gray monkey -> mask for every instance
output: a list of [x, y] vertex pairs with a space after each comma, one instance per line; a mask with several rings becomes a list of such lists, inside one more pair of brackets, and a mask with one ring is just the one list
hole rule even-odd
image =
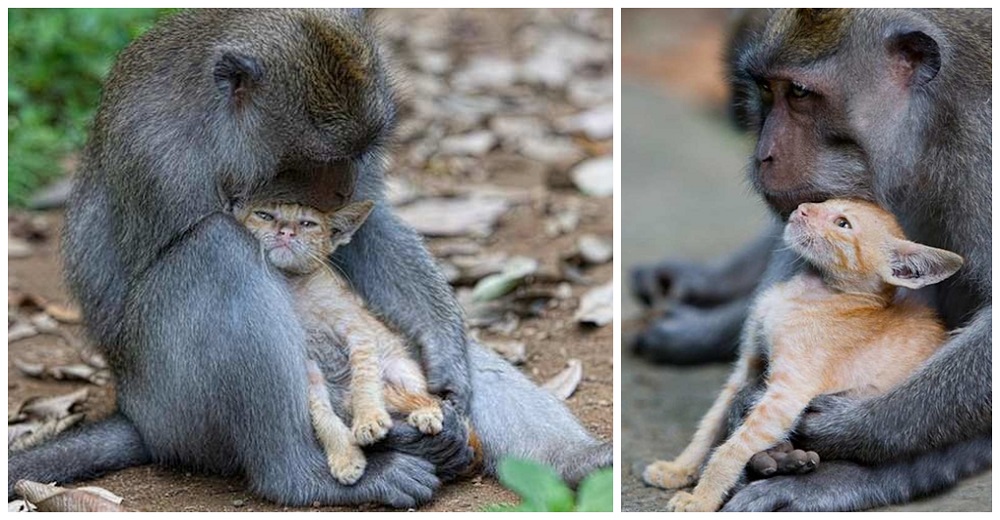
[[[479, 435], [488, 472], [506, 454], [550, 463], [571, 482], [612, 461], [612, 447], [589, 434], [563, 405], [496, 356], [466, 337], [460, 308], [417, 234], [394, 217], [384, 200], [381, 160], [396, 120], [393, 91], [373, 29], [363, 12], [351, 10], [195, 10], [171, 16], [131, 44], [119, 57], [107, 81], [68, 208], [64, 240], [65, 267], [71, 291], [81, 304], [88, 334], [108, 357], [117, 385], [117, 413], [106, 419], [68, 432], [38, 447], [9, 456], [8, 496], [17, 479], [69, 482], [125, 467], [152, 462], [214, 473], [243, 475], [254, 493], [288, 505], [381, 503], [404, 508], [428, 501], [439, 484], [467, 468], [472, 456], [461, 416], [467, 415]], [[428, 437], [401, 422], [369, 456], [367, 472], [354, 486], [344, 486], [332, 479], [311, 429], [305, 401], [304, 335], [295, 318], [287, 289], [278, 275], [252, 260], [257, 251], [252, 238], [227, 211], [235, 200], [263, 193], [280, 193], [316, 207], [338, 207], [352, 200], [373, 199], [377, 205], [363, 230], [331, 260], [351, 278], [366, 301], [418, 347], [432, 390], [446, 397], [444, 432]], [[339, 395], [335, 360], [328, 360], [332, 395]]]

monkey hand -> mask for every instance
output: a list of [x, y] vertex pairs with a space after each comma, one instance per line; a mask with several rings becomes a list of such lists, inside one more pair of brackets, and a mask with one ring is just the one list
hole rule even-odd
[[795, 443], [799, 446], [815, 451], [827, 459], [851, 460], [868, 464], [875, 464], [894, 457], [888, 450], [888, 441], [874, 422], [870, 420], [869, 410], [876, 400], [862, 400], [839, 394], [818, 396], [810, 404], [808, 409], [796, 427]]
[[470, 372], [467, 357], [463, 352], [460, 360], [450, 359], [443, 363], [427, 363], [427, 372], [428, 388], [430, 392], [443, 398], [446, 402], [450, 403], [456, 412], [461, 415], [467, 415], [469, 403], [472, 395]]
[[446, 401], [441, 408], [443, 415], [442, 430], [434, 435], [426, 435], [405, 421], [397, 421], [383, 442], [379, 445], [392, 450], [417, 456], [433, 463], [438, 477], [443, 481], [452, 480], [466, 472], [473, 463], [475, 455], [469, 440], [469, 433], [463, 417]]

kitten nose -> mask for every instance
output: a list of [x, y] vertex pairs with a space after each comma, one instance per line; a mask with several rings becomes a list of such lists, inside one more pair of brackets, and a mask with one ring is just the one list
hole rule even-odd
[[293, 227], [288, 226], [284, 226], [278, 229], [278, 235], [284, 237], [295, 237], [295, 231]]

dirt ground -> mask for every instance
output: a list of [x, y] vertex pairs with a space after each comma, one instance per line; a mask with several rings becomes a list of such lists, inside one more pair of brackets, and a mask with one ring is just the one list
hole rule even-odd
[[[392, 176], [418, 192], [417, 200], [447, 195], [485, 192], [502, 194], [509, 205], [486, 237], [428, 238], [428, 247], [440, 257], [457, 246], [474, 248], [481, 257], [496, 253], [528, 256], [540, 261], [539, 274], [518, 291], [547, 291], [547, 302], [533, 315], [521, 315], [513, 327], [485, 327], [473, 331], [482, 341], [509, 340], [525, 342], [527, 357], [521, 368], [535, 382], [544, 382], [564, 369], [569, 358], [582, 361], [583, 379], [566, 403], [587, 428], [606, 441], [613, 436], [613, 371], [612, 326], [586, 327], [573, 320], [582, 294], [612, 279], [613, 262], [583, 267], [561, 280], [561, 261], [575, 250], [578, 239], [588, 233], [610, 241], [613, 233], [612, 197], [586, 195], [566, 180], [572, 169], [588, 159], [610, 156], [612, 137], [564, 129], [559, 118], [587, 110], [586, 104], [611, 103], [610, 80], [606, 97], [594, 92], [572, 95], [566, 83], [540, 85], [524, 80], [463, 80], [475, 85], [464, 98], [488, 105], [485, 115], [445, 109], [454, 92], [448, 87], [483, 56], [521, 64], [546, 44], [543, 37], [555, 29], [595, 43], [587, 52], [606, 45], [606, 56], [581, 57], [569, 79], [601, 79], [611, 74], [611, 12], [482, 12], [460, 13], [394, 11], [381, 14], [387, 39], [403, 71], [405, 93], [400, 144], [393, 155]], [[101, 486], [125, 498], [124, 506], [141, 510], [208, 511], [263, 511], [290, 510], [250, 495], [241, 481], [148, 466], [124, 470], [92, 481], [72, 484]], [[82, 407], [89, 421], [112, 412], [114, 399], [113, 386], [27, 377], [14, 364], [14, 360], [56, 366], [80, 362], [79, 350], [59, 337], [44, 334], [10, 343], [8, 350], [8, 417], [29, 397], [65, 394], [86, 387], [90, 393]], [[9, 260], [9, 292], [40, 297], [49, 302], [71, 305], [62, 281], [57, 231], [63, 219], [59, 210], [41, 213], [52, 236], [31, 244], [30, 255]], [[538, 141], [555, 140], [572, 152], [550, 159], [530, 154], [498, 133], [488, 150], [451, 154], [431, 146], [442, 136], [497, 128], [493, 124], [499, 115], [537, 117], [541, 130]], [[516, 497], [492, 478], [481, 476], [442, 486], [435, 501], [420, 509], [428, 511], [474, 511], [495, 503], [515, 501]], [[545, 226], [567, 210], [577, 220], [553, 231]], [[80, 325], [60, 325], [72, 338], [83, 338]], [[490, 81], [503, 83], [501, 88], [489, 88]], [[338, 510], [326, 507], [305, 510]]]

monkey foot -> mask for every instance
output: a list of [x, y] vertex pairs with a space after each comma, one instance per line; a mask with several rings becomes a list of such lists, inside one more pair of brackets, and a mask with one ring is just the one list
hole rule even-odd
[[816, 469], [820, 461], [819, 455], [813, 451], [795, 450], [789, 442], [784, 442], [771, 449], [755, 454], [748, 464], [751, 475], [757, 478], [768, 478], [781, 475], [791, 475], [808, 473]]
[[716, 512], [721, 504], [717, 503], [687, 492], [679, 491], [672, 497], [667, 506], [667, 511], [686, 512]]
[[441, 409], [435, 406], [416, 410], [411, 413], [408, 417], [408, 423], [423, 433], [432, 435], [440, 432], [443, 427], [443, 414]]
[[342, 484], [347, 485], [351, 485], [357, 482], [363, 474], [366, 467], [366, 460], [362, 451], [356, 446], [350, 446], [342, 451], [328, 456], [328, 465], [333, 476]]
[[354, 419], [352, 429], [355, 439], [359, 445], [364, 446], [373, 444], [385, 437], [392, 425], [392, 420], [388, 413], [384, 410], [379, 410], [357, 415]]
[[647, 484], [666, 489], [673, 489], [682, 488], [693, 484], [696, 480], [697, 468], [676, 463], [672, 461], [656, 461], [646, 467], [643, 473], [643, 479]]

